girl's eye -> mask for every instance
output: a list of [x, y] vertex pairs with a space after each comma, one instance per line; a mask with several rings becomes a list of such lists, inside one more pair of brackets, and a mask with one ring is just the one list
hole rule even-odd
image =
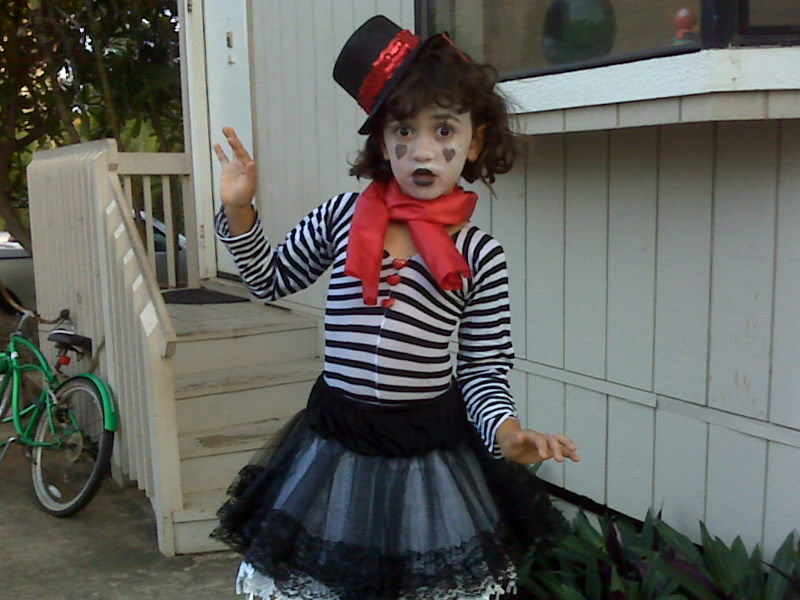
[[401, 137], [405, 137], [411, 134], [411, 131], [409, 127], [403, 126], [399, 126], [396, 130], [397, 135]]
[[448, 126], [440, 126], [437, 130], [438, 135], [443, 136], [441, 137], [446, 137], [452, 134], [452, 129]]

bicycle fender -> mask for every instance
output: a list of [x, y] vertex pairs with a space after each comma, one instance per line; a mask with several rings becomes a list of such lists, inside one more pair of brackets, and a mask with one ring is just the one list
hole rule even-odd
[[117, 431], [118, 427], [118, 416], [112, 393], [108, 385], [103, 379], [92, 373], [82, 373], [69, 378], [71, 379], [80, 378], [85, 378], [91, 380], [97, 387], [100, 392], [104, 407], [104, 429], [110, 431]]

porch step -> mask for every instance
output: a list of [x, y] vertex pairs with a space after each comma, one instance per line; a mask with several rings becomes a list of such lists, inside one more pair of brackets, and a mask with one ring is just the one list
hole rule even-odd
[[318, 357], [285, 362], [251, 365], [227, 369], [185, 374], [176, 379], [176, 399], [180, 400], [193, 397], [221, 394], [270, 386], [276, 386], [303, 381], [314, 380], [320, 374], [323, 363]]
[[228, 496], [224, 487], [211, 490], [184, 495], [184, 510], [173, 513], [173, 519], [175, 530], [176, 552], [180, 554], [219, 551], [227, 549], [226, 545], [208, 536], [217, 524], [216, 512]]
[[194, 305], [168, 304], [169, 313], [175, 325], [178, 341], [173, 361], [176, 374], [180, 377], [187, 375], [275, 362], [284, 362], [315, 357], [319, 351], [318, 322], [314, 319], [297, 315], [287, 310], [252, 302], [241, 303]]
[[318, 320], [299, 316], [287, 310], [254, 302], [199, 305], [167, 305], [179, 338], [173, 358], [181, 486], [184, 508], [173, 513], [176, 552], [187, 553], [223, 550], [226, 546], [207, 537], [216, 525], [216, 511], [225, 499], [225, 491], [238, 472], [306, 403], [310, 390], [323, 368], [323, 361], [319, 356]]
[[241, 468], [246, 464], [256, 451], [268, 443], [271, 438], [293, 417], [294, 413], [286, 415], [272, 415], [260, 421], [184, 434], [179, 434], [181, 484], [184, 495], [228, 486]]
[[183, 375], [178, 377], [176, 383], [176, 412], [179, 434], [183, 434], [262, 421], [271, 418], [287, 419], [304, 407], [310, 390], [323, 368], [323, 359], [312, 358], [293, 361], [248, 366]]

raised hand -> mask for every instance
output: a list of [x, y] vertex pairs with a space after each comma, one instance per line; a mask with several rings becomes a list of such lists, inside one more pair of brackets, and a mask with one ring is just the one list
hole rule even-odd
[[226, 208], [244, 208], [249, 207], [255, 193], [257, 176], [255, 162], [237, 136], [235, 130], [231, 127], [224, 127], [222, 131], [233, 153], [230, 160], [219, 143], [215, 143], [213, 147], [222, 167], [220, 194], [222, 203]]
[[547, 434], [538, 432], [531, 429], [521, 429], [515, 419], [507, 419], [498, 430], [497, 437], [498, 444], [505, 457], [516, 462], [527, 464], [542, 462], [551, 458], [561, 463], [567, 458], [575, 462], [580, 461], [576, 444], [567, 436], [560, 434]]

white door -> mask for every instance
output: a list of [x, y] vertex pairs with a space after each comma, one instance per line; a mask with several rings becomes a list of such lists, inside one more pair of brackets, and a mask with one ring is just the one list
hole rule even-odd
[[[220, 142], [225, 146], [221, 130], [223, 126], [233, 126], [247, 148], [252, 151], [253, 145], [249, 58], [247, 27], [247, 11], [246, 0], [204, 1], [204, 11], [209, 117], [211, 143]], [[221, 243], [216, 240], [218, 272], [237, 274], [237, 270], [230, 255]], [[213, 161], [213, 204], [215, 213], [220, 208], [219, 191], [220, 166], [215, 157]], [[226, 145], [226, 152], [231, 153]]]

